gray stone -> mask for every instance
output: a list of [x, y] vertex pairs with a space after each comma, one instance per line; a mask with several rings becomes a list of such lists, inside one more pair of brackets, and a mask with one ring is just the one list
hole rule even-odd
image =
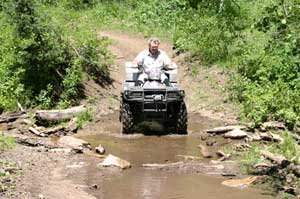
[[101, 154], [101, 155], [105, 154], [105, 149], [100, 143], [99, 146], [95, 148], [96, 153]]
[[70, 136], [63, 136], [58, 140], [58, 144], [62, 147], [67, 148], [71, 148], [73, 151], [78, 152], [84, 152], [84, 150], [90, 150], [91, 148], [90, 144], [87, 142], [83, 140]]
[[247, 133], [246, 132], [241, 130], [237, 128], [233, 130], [224, 134], [224, 137], [227, 138], [235, 139], [239, 139], [247, 137]]
[[129, 162], [113, 155], [111, 154], [109, 154], [104, 160], [101, 165], [105, 167], [114, 166], [121, 167], [119, 168], [126, 169], [131, 167], [131, 166]]
[[261, 125], [261, 129], [263, 130], [274, 129], [285, 129], [285, 126], [283, 122], [273, 121], [267, 121], [269, 122], [265, 122]]

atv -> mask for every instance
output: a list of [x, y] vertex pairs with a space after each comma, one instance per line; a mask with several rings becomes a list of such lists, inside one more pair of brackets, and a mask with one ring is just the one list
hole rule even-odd
[[156, 79], [155, 80], [151, 79], [146, 80], [143, 85], [137, 84], [138, 76], [142, 73], [141, 69], [136, 67], [130, 62], [125, 63], [126, 78], [123, 84], [123, 88], [121, 94], [121, 99], [119, 120], [122, 124], [121, 132], [124, 134], [129, 134], [134, 132], [134, 127], [137, 125], [146, 121], [153, 121], [158, 122], [163, 125], [164, 129], [169, 133], [182, 134], [187, 134], [187, 109], [184, 101], [185, 93], [179, 86], [177, 80], [177, 69], [165, 71], [170, 83], [166, 87], [160, 80]]

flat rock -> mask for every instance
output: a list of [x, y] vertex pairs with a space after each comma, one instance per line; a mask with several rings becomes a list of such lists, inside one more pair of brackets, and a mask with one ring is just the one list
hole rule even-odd
[[239, 139], [247, 137], [247, 133], [246, 132], [241, 130], [237, 128], [233, 130], [224, 134], [224, 137], [227, 138], [235, 139]]
[[259, 134], [262, 140], [271, 141], [280, 142], [280, 143], [284, 141], [283, 138], [280, 137], [280, 135], [269, 132], [264, 132], [266, 133], [261, 133]]
[[269, 122], [265, 122], [261, 125], [261, 129], [263, 130], [272, 129], [285, 129], [285, 126], [283, 122], [273, 121], [267, 121]]
[[83, 140], [70, 136], [63, 136], [58, 140], [58, 144], [62, 147], [66, 148], [70, 148], [76, 152], [83, 152], [85, 150], [90, 150], [91, 148], [90, 144], [87, 142]]
[[114, 166], [120, 167], [122, 169], [126, 169], [131, 167], [131, 164], [127, 161], [115, 156], [111, 154], [109, 154], [104, 160], [101, 165], [105, 167]]
[[261, 136], [257, 133], [253, 133], [255, 134], [251, 134], [246, 137], [248, 137], [248, 141], [261, 141], [262, 140]]
[[256, 176], [251, 176], [246, 178], [240, 179], [236, 179], [226, 180], [222, 182], [222, 185], [229, 186], [229, 187], [244, 188], [255, 182], [260, 177]]

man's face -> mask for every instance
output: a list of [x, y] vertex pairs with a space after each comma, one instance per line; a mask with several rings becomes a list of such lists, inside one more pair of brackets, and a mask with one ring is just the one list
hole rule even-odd
[[150, 52], [153, 54], [156, 54], [158, 52], [159, 44], [158, 42], [151, 42], [150, 45], [149, 50], [150, 48]]

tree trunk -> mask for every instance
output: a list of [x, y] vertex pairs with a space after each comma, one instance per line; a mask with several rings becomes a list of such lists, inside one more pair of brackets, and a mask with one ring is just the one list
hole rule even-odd
[[73, 107], [68, 109], [60, 110], [38, 110], [35, 115], [37, 120], [44, 121], [61, 121], [70, 119], [87, 110], [84, 106], [76, 106], [78, 107]]
[[265, 157], [271, 160], [284, 167], [290, 164], [291, 162], [288, 160], [283, 156], [278, 154], [274, 154], [270, 152], [266, 151], [261, 151], [261, 154]]

